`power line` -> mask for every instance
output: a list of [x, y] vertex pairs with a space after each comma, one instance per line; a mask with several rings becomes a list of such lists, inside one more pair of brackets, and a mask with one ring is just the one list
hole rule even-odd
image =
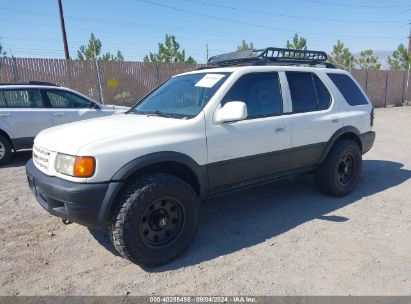
[[401, 23], [401, 21], [395, 20], [373, 20], [375, 21], [367, 20], [351, 20], [343, 19], [327, 18], [313, 17], [293, 15], [274, 13], [266, 11], [262, 11], [229, 6], [220, 4], [210, 3], [204, 1], [194, 0], [181, 0], [190, 3], [195, 3], [207, 6], [233, 10], [236, 11], [245, 12], [263, 15], [299, 19], [303, 20], [322, 21], [336, 22], [345, 23], [349, 22], [352, 23], [358, 23], [381, 24], [385, 24], [392, 23], [396, 24]]
[[306, 32], [291, 30], [284, 28], [274, 27], [270, 26], [251, 23], [222, 17], [209, 15], [199, 12], [175, 7], [159, 3], [146, 0], [136, 0], [136, 1], [172, 10], [186, 13], [190, 14], [204, 17], [212, 19], [231, 23], [249, 26], [257, 28], [271, 29], [272, 30], [281, 31], [291, 33], [296, 33], [307, 35], [314, 35], [328, 37], [344, 38], [363, 39], [386, 39], [397, 38], [400, 36], [361, 36], [339, 35], [335, 35], [320, 33]]
[[410, 8], [411, 6], [409, 5], [391, 5], [393, 4], [387, 5], [378, 6], [372, 5], [363, 5], [355, 4], [337, 3], [328, 1], [316, 0], [301, 0], [299, 1], [320, 4], [329, 5], [333, 6], [346, 7], [350, 8], [351, 7], [361, 8], [374, 9], [380, 9], [399, 8]]

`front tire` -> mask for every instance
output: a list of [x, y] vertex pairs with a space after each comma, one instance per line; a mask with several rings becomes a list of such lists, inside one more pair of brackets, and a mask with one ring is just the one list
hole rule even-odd
[[0, 136], [0, 165], [2, 165], [8, 162], [12, 154], [12, 148], [8, 140], [8, 139], [1, 135]]
[[176, 176], [165, 174], [154, 174], [129, 182], [125, 187], [119, 197], [116, 210], [113, 215], [111, 226], [111, 233], [113, 244], [118, 252], [125, 258], [141, 266], [154, 267], [170, 262], [179, 256], [190, 244], [197, 229], [199, 217], [199, 200], [197, 195], [190, 185]]
[[360, 148], [357, 143], [351, 140], [343, 139], [335, 144], [331, 149], [325, 160], [316, 171], [316, 179], [318, 187], [323, 193], [339, 197], [346, 196], [354, 190], [359, 181], [362, 167], [362, 156]]

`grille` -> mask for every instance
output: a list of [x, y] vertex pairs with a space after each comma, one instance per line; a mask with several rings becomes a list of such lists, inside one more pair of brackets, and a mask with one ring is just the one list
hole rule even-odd
[[42, 171], [48, 171], [49, 165], [50, 152], [47, 151], [41, 148], [34, 146], [33, 149], [33, 161], [37, 168], [41, 170]]

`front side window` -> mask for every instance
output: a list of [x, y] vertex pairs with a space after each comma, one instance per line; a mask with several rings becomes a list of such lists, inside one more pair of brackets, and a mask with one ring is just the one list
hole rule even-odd
[[368, 104], [367, 100], [364, 95], [355, 83], [349, 76], [342, 74], [336, 74], [328, 73], [327, 74], [333, 82], [337, 87], [349, 105], [353, 106], [362, 105]]
[[282, 114], [282, 101], [280, 85], [278, 75], [278, 73], [273, 72], [271, 73], [257, 73], [247, 74], [241, 77], [230, 89], [222, 100], [222, 105], [231, 101], [241, 101], [245, 103], [247, 107], [247, 118], [255, 118], [272, 116]]
[[163, 116], [177, 118], [191, 118], [196, 116], [203, 108], [226, 80], [231, 73], [196, 73], [186, 75], [176, 76], [170, 79], [156, 89], [144, 98], [131, 109], [128, 113], [142, 114]]
[[46, 93], [49, 100], [53, 108], [72, 108], [76, 109], [81, 108], [93, 108], [95, 105], [91, 102], [79, 96], [69, 92], [57, 90], [48, 90]]
[[287, 79], [291, 95], [293, 112], [295, 113], [313, 111], [326, 109], [329, 107], [331, 100], [331, 96], [329, 92], [325, 86], [318, 77], [318, 76], [312, 73], [306, 72], [286, 72]]
[[13, 108], [43, 108], [44, 106], [43, 100], [40, 93], [38, 89], [13, 89], [11, 90], [4, 90], [3, 92], [4, 100], [8, 107]]

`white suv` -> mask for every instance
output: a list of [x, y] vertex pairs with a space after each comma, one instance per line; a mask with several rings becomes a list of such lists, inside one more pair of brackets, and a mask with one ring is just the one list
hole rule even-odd
[[105, 106], [75, 91], [62, 87], [47, 83], [35, 82], [30, 82], [26, 84], [4, 84], [0, 85], [0, 165], [7, 162], [13, 150], [31, 149], [33, 145], [33, 141], [36, 135], [41, 131], [47, 128], [71, 122], [87, 119], [110, 115], [121, 112], [125, 112], [129, 108], [123, 107]]
[[373, 109], [367, 97], [352, 77], [345, 71], [317, 66], [326, 60], [326, 53], [311, 51], [296, 51], [293, 55], [281, 49], [270, 48], [241, 58], [217, 57], [211, 60], [212, 67], [175, 76], [157, 88], [124, 114], [52, 128], [42, 132], [36, 137], [32, 160], [28, 162], [26, 169], [30, 186], [39, 203], [51, 214], [88, 226], [108, 227], [115, 247], [121, 255], [138, 264], [148, 266], [160, 265], [176, 258], [191, 243], [197, 227], [200, 201], [211, 196], [246, 187], [307, 173], [315, 173], [320, 190], [331, 195], [342, 196], [349, 194], [356, 186], [360, 177], [362, 157], [373, 145], [376, 134], [372, 131]]

